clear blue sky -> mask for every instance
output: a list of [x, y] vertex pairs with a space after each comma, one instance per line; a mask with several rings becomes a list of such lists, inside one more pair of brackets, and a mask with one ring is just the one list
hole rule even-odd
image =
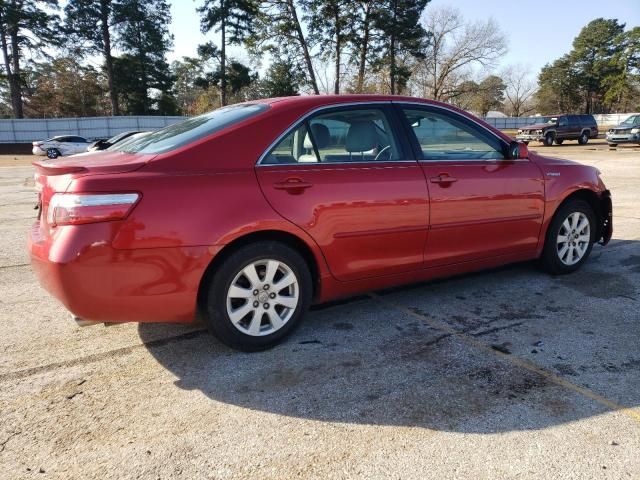
[[[466, 20], [478, 20], [493, 17], [508, 38], [509, 51], [502, 60], [501, 66], [520, 63], [529, 66], [535, 75], [545, 63], [550, 62], [571, 50], [572, 40], [588, 22], [598, 17], [615, 18], [629, 27], [640, 26], [640, 0], [530, 0], [526, 1], [514, 0], [503, 1], [495, 0], [432, 0], [426, 9], [445, 5], [458, 7]], [[208, 38], [200, 33], [198, 16], [195, 10], [203, 0], [172, 0], [172, 13], [173, 21], [171, 30], [175, 37], [174, 51], [169, 56], [170, 60], [195, 55], [197, 46]], [[234, 47], [230, 53], [246, 61], [241, 48]], [[212, 35], [209, 39], [216, 40]]]

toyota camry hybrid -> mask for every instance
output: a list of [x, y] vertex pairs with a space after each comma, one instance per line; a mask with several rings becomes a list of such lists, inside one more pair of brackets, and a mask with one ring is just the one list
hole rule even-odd
[[256, 101], [226, 107], [181, 122], [134, 141], [119, 150], [78, 157], [35, 162], [39, 213], [28, 239], [32, 265], [45, 289], [59, 299], [79, 322], [190, 322], [201, 318], [217, 338], [231, 347], [248, 351], [265, 349], [279, 342], [299, 324], [309, 305], [366, 291], [535, 259], [551, 274], [570, 273], [584, 264], [595, 242], [606, 244], [612, 236], [612, 200], [596, 169], [570, 161], [541, 157], [472, 115], [448, 105], [422, 99], [393, 96], [304, 96]]

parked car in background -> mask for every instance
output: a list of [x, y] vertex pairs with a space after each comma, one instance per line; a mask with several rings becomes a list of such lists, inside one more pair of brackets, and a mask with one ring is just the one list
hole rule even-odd
[[121, 141], [116, 143], [108, 148], [107, 150], [112, 151], [117, 151], [125, 149], [130, 144], [134, 142], [139, 139], [144, 138], [154, 132], [151, 131], [145, 131], [141, 132], [137, 132], [132, 135]]
[[101, 139], [96, 141], [88, 147], [87, 151], [92, 152], [105, 150], [120, 142], [121, 142], [135, 134], [140, 133], [139, 131], [128, 131], [116, 135], [108, 139]]
[[623, 143], [636, 143], [640, 144], [640, 115], [632, 115], [620, 124], [618, 126], [608, 129], [606, 135], [606, 139], [609, 145], [613, 147]]
[[71, 311], [77, 320], [100, 322], [190, 322], [201, 317], [222, 343], [247, 351], [272, 347], [293, 331], [310, 305], [364, 292], [536, 258], [552, 274], [569, 274], [585, 263], [595, 242], [607, 243], [612, 235], [611, 198], [596, 168], [565, 160], [544, 158], [476, 117], [450, 105], [411, 97], [372, 95], [338, 95], [268, 99], [230, 106], [169, 126], [118, 148], [85, 156], [37, 163], [38, 218], [30, 232], [29, 243], [32, 265], [42, 284]]
[[515, 139], [522, 141], [528, 144], [531, 141], [537, 141], [542, 142], [546, 146], [550, 146], [554, 144], [560, 145], [566, 140], [577, 140], [580, 145], [587, 144], [590, 138], [597, 138], [599, 133], [597, 123], [595, 119], [592, 115], [560, 115], [550, 117], [543, 123], [530, 125], [520, 128]]
[[78, 136], [58, 136], [42, 141], [35, 141], [32, 143], [33, 147], [32, 152], [35, 155], [46, 155], [49, 159], [54, 159], [60, 156], [66, 156], [84, 152], [86, 152], [90, 143], [86, 138]]

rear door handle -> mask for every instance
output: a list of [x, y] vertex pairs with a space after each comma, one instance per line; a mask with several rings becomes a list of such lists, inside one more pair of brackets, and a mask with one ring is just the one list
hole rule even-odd
[[444, 184], [449, 184], [453, 183], [457, 181], [457, 178], [449, 176], [450, 175], [445, 174], [441, 174], [435, 177], [431, 177], [430, 180], [431, 183]]
[[301, 179], [297, 178], [289, 178], [284, 181], [274, 183], [273, 186], [275, 189], [282, 190], [286, 190], [292, 193], [301, 192], [304, 190], [313, 186], [313, 184], [306, 182]]

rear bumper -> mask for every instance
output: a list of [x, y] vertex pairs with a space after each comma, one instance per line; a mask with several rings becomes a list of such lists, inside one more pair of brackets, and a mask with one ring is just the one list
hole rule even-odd
[[62, 227], [52, 236], [42, 235], [40, 222], [35, 222], [30, 233], [28, 243], [32, 267], [42, 286], [62, 303], [74, 315], [82, 319], [100, 322], [190, 322], [195, 318], [197, 294], [200, 282], [207, 267], [219, 247], [176, 247], [123, 250], [114, 249], [110, 243], [97, 238], [109, 238], [110, 223]]

